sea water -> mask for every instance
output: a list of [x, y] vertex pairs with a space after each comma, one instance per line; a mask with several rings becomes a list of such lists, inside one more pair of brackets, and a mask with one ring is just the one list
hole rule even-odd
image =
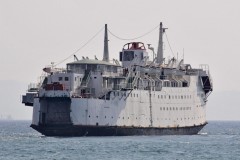
[[172, 136], [136, 136], [114, 137], [70, 137], [66, 138], [58, 137], [47, 137], [42, 135], [29, 127], [31, 123], [30, 121], [0, 121], [0, 159], [7, 160], [21, 160], [30, 159], [37, 160], [41, 159], [48, 160], [62, 160], [66, 159], [91, 160], [166, 160], [203, 160], [207, 159], [222, 160], [235, 160], [240, 159], [240, 122], [216, 121], [210, 121], [208, 125], [204, 127], [198, 135]]

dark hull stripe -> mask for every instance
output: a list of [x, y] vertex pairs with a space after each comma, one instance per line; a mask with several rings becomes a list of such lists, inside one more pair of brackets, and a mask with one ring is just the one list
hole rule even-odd
[[31, 127], [44, 135], [49, 136], [101, 136], [123, 136], [144, 135], [193, 135], [198, 133], [207, 123], [197, 126], [186, 127], [170, 128], [154, 128], [126, 127], [106, 126], [88, 126], [68, 125], [50, 125], [52, 126], [31, 125]]

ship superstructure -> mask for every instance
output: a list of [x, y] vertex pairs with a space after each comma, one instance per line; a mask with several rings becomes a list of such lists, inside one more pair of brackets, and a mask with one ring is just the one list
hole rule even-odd
[[[162, 135], [185, 134], [197, 134], [207, 122], [206, 119], [206, 106], [207, 98], [212, 91], [212, 82], [207, 65], [202, 65], [197, 69], [192, 68], [190, 64], [184, 64], [185, 61], [172, 58], [166, 63], [163, 54], [163, 42], [162, 38], [166, 28], [162, 28], [162, 23], [160, 23], [159, 43], [157, 56], [150, 62], [146, 46], [141, 42], [132, 42], [125, 44], [122, 50], [119, 54], [119, 61], [114, 59], [112, 64], [109, 59], [107, 25], [105, 25], [105, 32], [103, 60], [91, 59], [84, 57], [80, 60], [77, 59], [73, 62], [67, 64], [65, 69], [57, 69], [53, 67], [47, 67], [43, 69], [47, 74], [41, 82], [27, 93], [23, 98], [23, 103], [29, 106], [33, 106], [33, 115], [31, 127], [43, 134], [49, 136], [111, 136], [118, 135], [122, 136], [127, 135]], [[150, 46], [147, 47], [154, 52]]]

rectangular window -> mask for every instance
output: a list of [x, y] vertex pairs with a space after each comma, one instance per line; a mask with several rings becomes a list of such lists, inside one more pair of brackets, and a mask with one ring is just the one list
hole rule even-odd
[[123, 61], [132, 61], [134, 58], [134, 51], [125, 51], [123, 57]]
[[62, 81], [62, 77], [59, 77], [59, 81]]
[[69, 79], [69, 77], [65, 77], [65, 81], [68, 81]]

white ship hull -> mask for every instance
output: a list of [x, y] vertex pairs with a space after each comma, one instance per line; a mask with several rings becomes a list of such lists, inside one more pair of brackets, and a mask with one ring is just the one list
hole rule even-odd
[[[45, 114], [45, 120], [42, 120], [40, 106], [42, 105], [46, 105], [50, 108], [52, 107], [49, 99], [56, 99], [56, 97], [49, 97], [39, 101], [39, 98], [35, 98], [34, 102], [33, 126], [43, 125], [46, 129], [47, 125], [44, 121], [49, 121], [48, 125], [53, 128], [65, 124], [69, 127], [74, 126], [80, 130], [84, 128], [89, 133], [86, 128], [112, 128], [112, 130], [122, 129], [124, 128], [129, 130], [138, 129], [129, 133], [130, 135], [136, 132], [143, 132], [137, 135], [152, 134], [159, 131], [159, 134], [190, 134], [197, 133], [196, 130], [200, 130], [206, 123], [206, 106], [196, 85], [192, 85], [185, 88], [170, 87], [164, 88], [160, 91], [137, 90], [127, 91], [117, 91], [112, 93], [109, 100], [88, 98], [66, 98], [69, 103], [67, 107], [65, 103], [61, 103], [56, 107], [60, 107], [69, 108], [69, 113], [65, 109], [64, 111], [56, 110], [49, 116]], [[70, 118], [70, 119], [62, 120], [63, 114], [69, 114]], [[162, 130], [156, 131], [151, 131], [159, 129], [171, 129], [166, 132]], [[143, 131], [150, 128], [149, 132]], [[56, 105], [56, 101], [51, 104]], [[40, 102], [44, 100], [44, 104]], [[192, 79], [193, 82], [197, 80]], [[175, 132], [179, 130], [179, 133]], [[124, 135], [128, 135], [126, 132]], [[150, 100], [151, 102], [151, 108], [150, 105]], [[51, 124], [51, 119], [53, 120]], [[192, 130], [191, 128], [196, 128]], [[59, 131], [57, 133], [61, 134]], [[43, 135], [44, 131], [42, 131]]]

